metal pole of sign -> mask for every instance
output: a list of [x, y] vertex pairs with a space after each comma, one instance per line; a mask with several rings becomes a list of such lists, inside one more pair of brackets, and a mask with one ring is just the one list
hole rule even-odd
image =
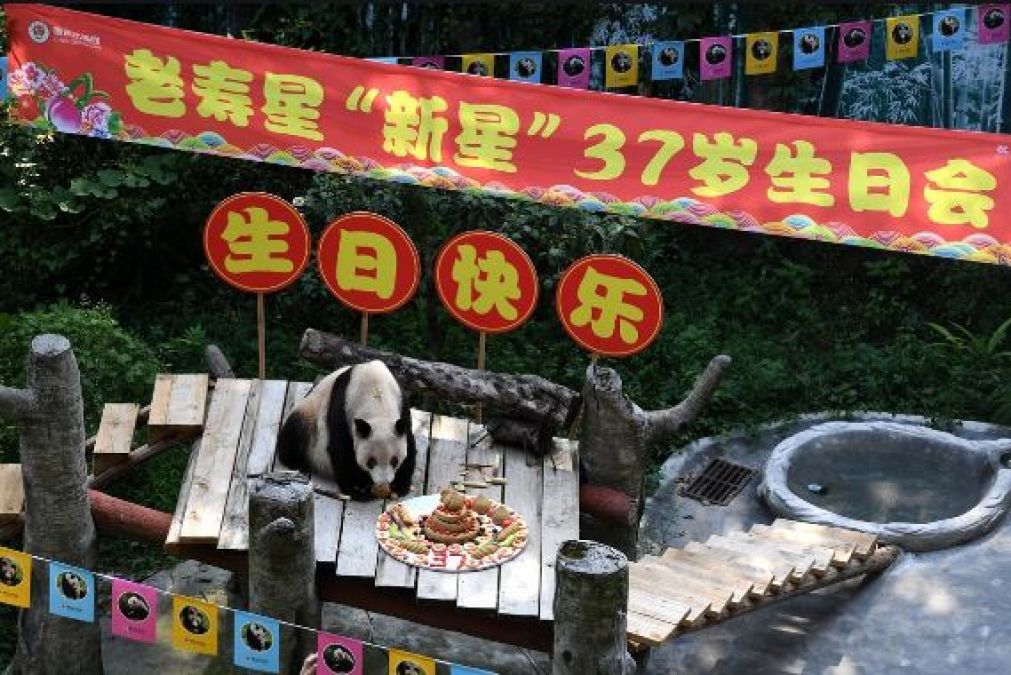
[[363, 347], [367, 345], [369, 322], [369, 312], [363, 312], [361, 317], [360, 328], [360, 342]]
[[265, 379], [265, 318], [264, 293], [257, 293], [257, 322], [258, 344], [258, 373], [261, 380]]
[[[486, 331], [479, 331], [479, 337], [477, 363], [477, 369], [481, 371], [485, 370], [486, 356]], [[482, 424], [482, 408], [481, 404], [477, 404], [476, 411], [475, 420], [478, 424]]]

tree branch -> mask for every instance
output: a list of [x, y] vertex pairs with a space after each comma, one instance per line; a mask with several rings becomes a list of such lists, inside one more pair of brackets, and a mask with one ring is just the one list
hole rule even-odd
[[33, 409], [35, 404], [33, 395], [27, 390], [10, 388], [0, 385], [0, 418], [4, 418], [16, 421], [20, 420], [29, 412]]
[[676, 406], [662, 410], [644, 412], [647, 424], [646, 437], [647, 445], [652, 445], [662, 441], [666, 437], [680, 433], [697, 418], [703, 406], [711, 399], [733, 359], [726, 355], [719, 355], [712, 359], [685, 399]]

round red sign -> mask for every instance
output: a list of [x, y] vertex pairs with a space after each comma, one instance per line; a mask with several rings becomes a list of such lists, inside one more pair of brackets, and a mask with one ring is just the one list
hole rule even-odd
[[239, 193], [224, 200], [216, 206], [208, 218], [203, 232], [203, 243], [206, 257], [216, 275], [235, 288], [249, 292], [264, 293], [277, 291], [296, 281], [308, 262], [310, 237], [306, 224], [300, 213], [289, 203], [277, 196], [265, 193]]
[[503, 235], [485, 231], [470, 231], [459, 234], [444, 244], [437, 257], [435, 267], [436, 288], [440, 299], [449, 312], [460, 322], [471, 329], [488, 333], [503, 333], [517, 328], [531, 316], [539, 295], [538, 277], [532, 262], [523, 249]]
[[566, 331], [574, 341], [591, 352], [609, 356], [628, 356], [644, 350], [658, 335], [663, 319], [663, 300], [659, 289], [647, 272], [633, 261], [618, 255], [603, 254], [584, 257], [573, 263], [559, 279], [556, 292], [556, 312]]
[[365, 212], [354, 212], [340, 217], [330, 223], [320, 238], [317, 254], [319, 271], [328, 289], [345, 305], [365, 313], [385, 313], [393, 311], [405, 304], [415, 294], [420, 278], [420, 263], [417, 251], [409, 236], [394, 222], [376, 214]]

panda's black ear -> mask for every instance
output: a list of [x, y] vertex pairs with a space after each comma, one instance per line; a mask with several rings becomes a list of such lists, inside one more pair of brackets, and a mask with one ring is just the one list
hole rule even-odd
[[400, 418], [395, 422], [394, 429], [397, 436], [403, 436], [406, 434], [408, 427], [408, 420], [405, 418]]
[[354, 421], [355, 428], [357, 433], [360, 438], [364, 439], [368, 438], [371, 432], [371, 427], [369, 423], [364, 420], [359, 418], [355, 418]]

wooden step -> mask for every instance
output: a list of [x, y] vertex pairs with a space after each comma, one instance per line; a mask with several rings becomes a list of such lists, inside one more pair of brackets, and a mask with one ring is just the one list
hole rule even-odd
[[869, 534], [847, 529], [784, 519], [777, 519], [773, 524], [773, 528], [809, 532], [815, 534], [820, 534], [837, 539], [856, 543], [855, 554], [860, 560], [874, 552], [877, 542], [876, 535]]
[[208, 374], [157, 374], [153, 392], [148, 422], [149, 444], [170, 435], [182, 433], [198, 433], [204, 424], [209, 382]]
[[753, 583], [745, 578], [714, 573], [713, 569], [704, 569], [694, 564], [667, 560], [661, 557], [656, 557], [646, 555], [636, 564], [644, 564], [664, 570], [666, 574], [671, 574], [671, 581], [678, 579], [687, 578], [697, 584], [703, 584], [713, 591], [730, 592], [731, 596], [730, 607], [736, 607], [746, 602], [753, 589]]
[[809, 570], [818, 575], [824, 575], [831, 566], [834, 553], [833, 549], [821, 546], [809, 547], [791, 542], [787, 542], [766, 538], [753, 533], [741, 532], [734, 532], [729, 535], [729, 539], [770, 547], [789, 555], [796, 555], [805, 558], [810, 557], [813, 561]]
[[682, 565], [692, 565], [701, 572], [716, 574], [730, 578], [738, 577], [752, 583], [752, 594], [764, 595], [768, 593], [773, 580], [772, 572], [738, 562], [732, 561], [708, 551], [693, 552], [682, 549], [671, 548], [666, 550], [660, 559], [666, 564], [675, 563]]
[[674, 626], [679, 626], [682, 622], [686, 622], [691, 611], [691, 607], [684, 602], [660, 596], [634, 587], [630, 587], [628, 611], [633, 612], [659, 620]]
[[808, 572], [814, 560], [799, 560], [767, 546], [763, 546], [734, 540], [724, 537], [715, 536], [706, 541], [706, 545], [713, 548], [718, 548], [733, 556], [735, 560], [743, 561], [749, 564], [772, 570], [777, 580], [785, 581], [800, 581]]
[[680, 569], [666, 565], [658, 558], [651, 556], [646, 556], [634, 565], [637, 570], [637, 574], [645, 575], [649, 582], [665, 589], [673, 587], [707, 598], [712, 602], [711, 611], [718, 614], [738, 606], [743, 603], [744, 599], [735, 601], [733, 589], [720, 585], [696, 573], [687, 573]]
[[653, 582], [640, 575], [633, 576], [632, 571], [635, 565], [629, 565], [630, 575], [629, 581], [630, 597], [634, 596], [643, 598], [648, 602], [649, 598], [662, 597], [666, 599], [675, 601], [691, 608], [684, 620], [694, 624], [710, 613], [719, 614], [721, 610], [714, 609], [711, 600], [699, 594], [693, 593], [683, 589], [672, 586], [666, 587], [659, 587]]
[[651, 647], [658, 646], [670, 638], [676, 630], [676, 626], [649, 616], [629, 611], [627, 618], [627, 635], [636, 642]]
[[98, 475], [110, 468], [129, 460], [135, 427], [137, 422], [139, 406], [133, 403], [107, 403], [104, 407], [98, 432], [96, 436], [93, 454], [93, 474]]
[[831, 548], [833, 552], [832, 564], [844, 566], [852, 559], [857, 545], [851, 542], [805, 531], [780, 528], [776, 528], [766, 525], [755, 524], [751, 529], [752, 533], [767, 539], [799, 545], [803, 547], [814, 547], [818, 546]]
[[16, 519], [22, 513], [24, 505], [24, 498], [22, 468], [20, 464], [0, 464], [0, 524]]

